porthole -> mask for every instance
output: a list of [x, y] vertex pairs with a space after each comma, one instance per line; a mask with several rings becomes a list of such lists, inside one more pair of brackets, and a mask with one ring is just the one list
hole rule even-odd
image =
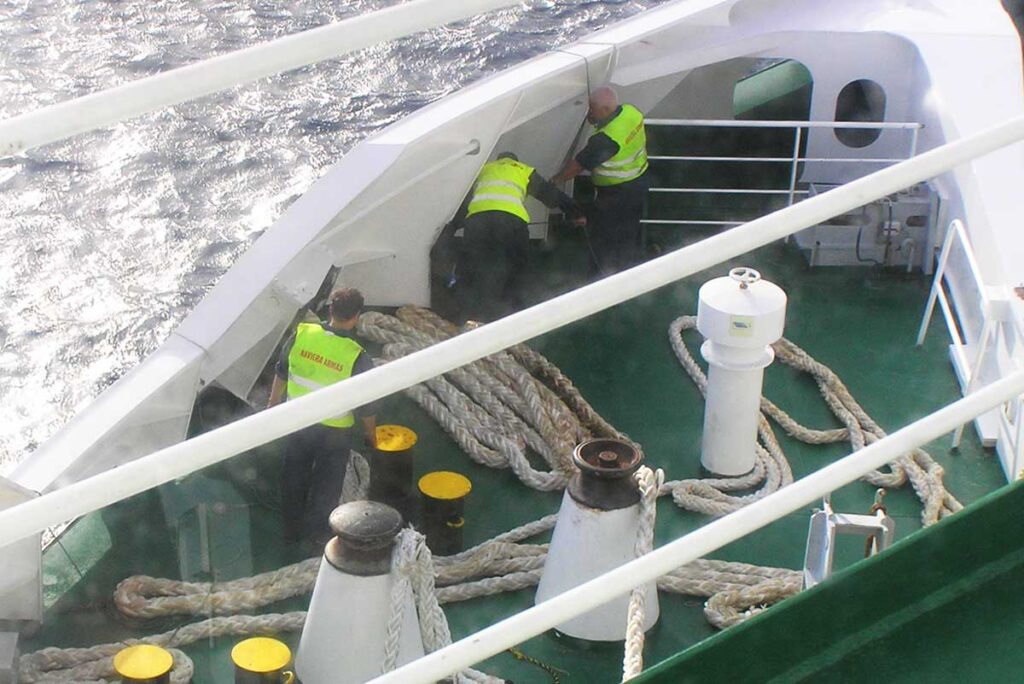
[[[880, 84], [868, 79], [860, 79], [844, 85], [837, 98], [835, 116], [835, 122], [883, 122], [885, 118], [886, 95]], [[865, 147], [877, 140], [881, 133], [880, 128], [836, 128], [835, 133], [838, 140], [849, 147], [858, 148]]]

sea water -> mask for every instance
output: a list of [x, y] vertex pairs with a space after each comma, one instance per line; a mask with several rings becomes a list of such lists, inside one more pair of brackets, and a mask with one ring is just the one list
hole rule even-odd
[[[6, 472], [162, 343], [231, 264], [288, 206], [354, 144], [412, 111], [482, 77], [661, 3], [657, 0], [603, 1], [536, 1], [368, 49], [350, 56], [288, 72], [0, 161], [0, 476]], [[302, 2], [179, 0], [0, 0], [0, 120], [222, 54], [398, 3], [372, 0]]]

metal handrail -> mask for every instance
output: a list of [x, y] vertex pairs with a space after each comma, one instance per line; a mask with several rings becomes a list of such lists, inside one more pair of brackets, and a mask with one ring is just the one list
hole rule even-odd
[[989, 303], [981, 273], [961, 219], [954, 219], [948, 226], [947, 233], [939, 257], [935, 273], [915, 345], [920, 346], [924, 343], [936, 302], [940, 305], [945, 317], [947, 328], [956, 348], [956, 352], [965, 369], [970, 367], [964, 350], [965, 342], [960, 333], [947, 296], [942, 285], [954, 241], [958, 239], [965, 254], [971, 275], [980, 294], [982, 311], [986, 311]]
[[651, 118], [644, 121], [645, 125], [664, 126], [692, 126], [768, 128], [862, 128], [885, 129], [922, 129], [924, 125], [918, 122], [845, 122], [823, 121], [779, 120], [750, 121], [730, 119], [726, 120], [716, 119], [661, 119]]
[[[651, 126], [794, 129], [793, 151], [789, 157], [744, 157], [651, 155], [648, 160], [673, 161], [776, 163], [789, 163], [791, 167], [788, 190], [718, 188], [678, 188], [656, 187], [649, 188], [649, 193], [732, 194], [787, 195], [787, 206], [791, 206], [799, 195], [807, 195], [809, 191], [797, 189], [797, 175], [800, 162], [847, 163], [898, 163], [903, 159], [875, 158], [813, 158], [800, 156], [804, 128], [850, 129], [855, 128], [906, 130], [911, 131], [908, 158], [912, 158], [916, 153], [918, 133], [924, 124], [913, 122], [846, 122], [824, 121], [746, 121], [711, 119], [646, 119], [645, 124]], [[642, 220], [641, 224], [684, 225], [730, 225], [738, 222], [697, 221], [687, 222], [672, 220], [647, 218]]]
[[[956, 365], [966, 381], [964, 395], [970, 395], [977, 387], [979, 376], [992, 344], [996, 343], [998, 330], [1009, 324], [1011, 328], [1010, 332], [1018, 342], [1024, 340], [1024, 332], [1014, 319], [1005, 320], [997, 315], [995, 302], [988, 292], [963, 222], [955, 218], [949, 225], [943, 244], [916, 341], [916, 346], [921, 346], [925, 340], [936, 303], [940, 306], [951, 341], [951, 346]], [[984, 319], [973, 361], [969, 358], [966, 350], [967, 343], [960, 331], [952, 303], [943, 286], [952, 249], [958, 241], [963, 250], [970, 274], [980, 298], [980, 308]], [[1015, 403], [1015, 419], [1011, 422], [1004, 411], [999, 411], [1000, 433], [996, 440], [1003, 440], [1013, 455], [1013, 463], [1008, 474], [1013, 478], [1013, 472], [1024, 459], [1024, 441], [1021, 436], [1024, 425], [1020, 412], [1023, 407], [1019, 399]], [[953, 435], [952, 446], [957, 447], [962, 439], [963, 425]]]

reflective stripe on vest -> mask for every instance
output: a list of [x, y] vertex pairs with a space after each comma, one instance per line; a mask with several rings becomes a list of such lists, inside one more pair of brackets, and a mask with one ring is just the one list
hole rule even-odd
[[[355, 340], [334, 334], [315, 323], [302, 323], [297, 328], [295, 340], [288, 357], [287, 399], [297, 398], [350, 377], [356, 360], [363, 349]], [[351, 427], [355, 421], [352, 412], [320, 421], [325, 425], [341, 428]]]
[[598, 186], [607, 186], [619, 184], [638, 178], [645, 172], [648, 166], [644, 121], [642, 113], [630, 104], [623, 104], [621, 112], [605, 125], [597, 129], [596, 133], [603, 133], [620, 146], [619, 150], [613, 157], [592, 170], [592, 182]]
[[527, 165], [507, 158], [489, 162], [484, 165], [477, 179], [467, 211], [467, 217], [486, 211], [502, 211], [513, 214], [528, 223], [529, 215], [524, 204], [530, 177], [534, 169]]

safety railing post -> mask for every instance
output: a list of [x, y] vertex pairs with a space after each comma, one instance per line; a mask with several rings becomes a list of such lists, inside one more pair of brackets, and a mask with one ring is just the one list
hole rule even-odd
[[941, 291], [942, 281], [956, 231], [955, 226], [960, 220], [954, 220], [950, 225], [944, 240], [938, 263], [920, 327], [917, 335], [916, 346], [920, 347], [924, 342], [937, 299]]
[[[977, 379], [980, 374], [990, 340], [993, 334], [994, 323], [989, 312], [986, 310], [982, 334], [973, 364], [971, 365], [966, 387], [964, 391], [964, 396], [971, 394], [974, 390], [977, 383]], [[965, 425], [961, 424], [954, 432], [951, 445], [952, 448], [958, 448], [961, 441]]]
[[795, 127], [794, 143], [788, 200], [788, 206], [793, 205], [798, 169], [799, 153], [802, 135], [802, 127]]
[[1013, 400], [1015, 410], [1014, 414], [1015, 418], [1014, 430], [1015, 434], [1011, 450], [1013, 457], [1013, 465], [1009, 474], [1010, 478], [1021, 479], [1024, 477], [1024, 420], [1021, 413], [1024, 408], [1024, 401], [1019, 395]]

